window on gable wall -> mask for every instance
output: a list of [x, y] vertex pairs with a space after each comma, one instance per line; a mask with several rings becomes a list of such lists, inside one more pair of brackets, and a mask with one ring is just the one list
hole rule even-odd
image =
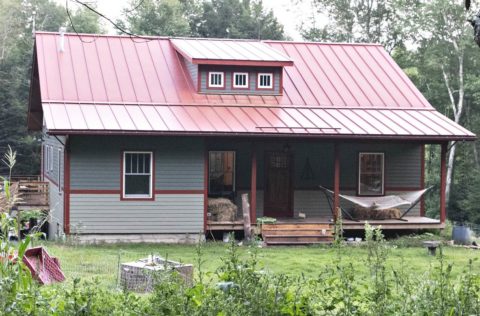
[[209, 194], [214, 195], [227, 196], [235, 191], [235, 151], [209, 151]]
[[53, 146], [50, 146], [49, 155], [49, 171], [52, 172], [53, 172], [54, 161], [52, 160], [54, 159], [53, 156]]
[[222, 72], [209, 72], [209, 87], [214, 88], [223, 88], [224, 86], [224, 73]]
[[358, 194], [361, 195], [368, 195], [372, 196], [384, 194], [384, 153], [372, 153], [360, 152], [359, 157]]
[[58, 149], [58, 171], [58, 184], [59, 194], [61, 193], [62, 189], [61, 168], [62, 170], [62, 153], [61, 149]]
[[153, 165], [152, 152], [128, 152], [124, 152], [123, 163], [123, 198], [151, 198], [153, 193], [153, 180], [152, 173]]
[[48, 145], [45, 145], [45, 151], [44, 155], [45, 159], [44, 164], [45, 169], [44, 170], [45, 173], [51, 173], [49, 172], [53, 171], [53, 150], [52, 146]]
[[248, 73], [242, 72], [244, 73], [234, 72], [233, 75], [233, 88], [248, 88], [249, 84], [248, 83]]
[[43, 148], [43, 153], [42, 151], [43, 155], [43, 174], [45, 174], [47, 169], [47, 164], [48, 166], [47, 159], [48, 156], [47, 151], [47, 147], [44, 143]]
[[258, 73], [258, 77], [257, 80], [258, 84], [257, 85], [259, 89], [271, 89], [273, 86], [273, 74], [271, 73]]

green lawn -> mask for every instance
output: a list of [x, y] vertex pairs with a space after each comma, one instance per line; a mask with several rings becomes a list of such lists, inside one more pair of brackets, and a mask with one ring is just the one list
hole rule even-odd
[[[112, 287], [116, 285], [118, 266], [119, 262], [126, 262], [146, 257], [151, 254], [157, 254], [178, 261], [196, 264], [196, 251], [194, 245], [131, 244], [109, 245], [88, 245], [75, 246], [49, 242], [45, 244], [50, 254], [59, 257], [63, 269], [69, 281], [77, 277], [84, 279], [97, 278], [104, 284]], [[324, 266], [332, 265], [340, 253], [343, 262], [351, 262], [359, 273], [367, 274], [366, 264], [367, 250], [363, 248], [354, 246], [348, 246], [340, 250], [329, 247], [271, 247], [258, 249], [258, 256], [261, 267], [274, 273], [281, 273], [293, 276], [303, 274], [307, 277], [315, 277]], [[420, 275], [438, 265], [438, 259], [428, 255], [425, 248], [417, 247], [392, 247], [388, 261], [389, 265], [397, 269], [403, 266], [408, 271]], [[479, 256], [479, 251], [447, 246], [444, 250], [446, 261], [453, 264], [453, 275], [457, 274], [467, 268], [469, 260]], [[214, 272], [221, 264], [226, 255], [226, 244], [209, 242], [203, 246], [204, 272]], [[244, 258], [248, 255], [249, 248], [244, 246], [238, 249]], [[474, 267], [478, 272], [480, 263], [476, 262]]]

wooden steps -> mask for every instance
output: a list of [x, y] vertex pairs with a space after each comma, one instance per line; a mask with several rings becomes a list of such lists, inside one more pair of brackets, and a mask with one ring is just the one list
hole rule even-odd
[[278, 223], [276, 224], [266, 224], [262, 225], [262, 238], [267, 245], [298, 245], [321, 244], [333, 243], [333, 226], [329, 224], [301, 223], [297, 224], [286, 224]]

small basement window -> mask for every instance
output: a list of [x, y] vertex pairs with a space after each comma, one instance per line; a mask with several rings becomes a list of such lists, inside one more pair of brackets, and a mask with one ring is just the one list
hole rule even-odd
[[373, 196], [384, 195], [384, 153], [370, 153], [360, 152], [359, 156], [358, 195], [367, 195]]
[[224, 73], [222, 72], [209, 72], [209, 83], [208, 87], [211, 88], [223, 88], [224, 86]]
[[123, 198], [152, 198], [152, 189], [153, 183], [152, 170], [153, 156], [152, 152], [133, 152], [129, 151], [124, 153], [123, 160]]
[[258, 73], [258, 79], [257, 77], [258, 87], [260, 89], [272, 89], [273, 87], [273, 74], [271, 73]]
[[248, 88], [249, 86], [249, 84], [248, 80], [249, 76], [248, 73], [233, 72], [233, 88]]
[[209, 151], [209, 194], [214, 195], [225, 196], [230, 194], [235, 191], [235, 151]]

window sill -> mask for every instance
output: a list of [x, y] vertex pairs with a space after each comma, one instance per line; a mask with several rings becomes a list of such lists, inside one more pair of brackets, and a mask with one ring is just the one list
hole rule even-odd
[[120, 200], [125, 201], [154, 201], [155, 199], [156, 198], [152, 195], [153, 196], [124, 196], [122, 195], [120, 199]]

